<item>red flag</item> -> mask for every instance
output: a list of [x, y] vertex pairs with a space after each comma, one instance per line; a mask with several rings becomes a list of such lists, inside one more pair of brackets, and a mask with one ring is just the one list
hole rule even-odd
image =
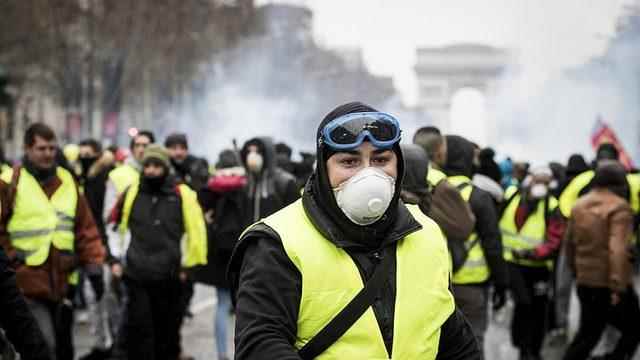
[[601, 144], [609, 143], [615, 146], [619, 153], [619, 159], [623, 166], [628, 170], [634, 169], [633, 161], [629, 155], [611, 127], [603, 121], [600, 116], [598, 116], [594, 129], [591, 136], [591, 143], [594, 150], [596, 150]]

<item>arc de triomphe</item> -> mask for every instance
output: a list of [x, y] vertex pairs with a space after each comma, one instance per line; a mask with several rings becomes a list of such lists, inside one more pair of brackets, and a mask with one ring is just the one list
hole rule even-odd
[[415, 68], [419, 89], [419, 98], [418, 103], [428, 123], [439, 127], [442, 131], [446, 132], [450, 130], [450, 114], [452, 98], [459, 89], [466, 88], [474, 88], [481, 92], [485, 95], [487, 114], [491, 114], [491, 96], [495, 90], [498, 78], [505, 69], [509, 59], [509, 52], [505, 49], [477, 44], [457, 44], [441, 47], [425, 47], [417, 49], [417, 62]]

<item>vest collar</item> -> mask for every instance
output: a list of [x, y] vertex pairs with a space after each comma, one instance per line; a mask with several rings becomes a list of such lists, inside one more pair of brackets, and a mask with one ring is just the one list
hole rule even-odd
[[[369, 248], [364, 244], [348, 237], [322, 210], [310, 192], [310, 188], [308, 185], [302, 197], [303, 206], [306, 214], [316, 229], [327, 239], [340, 248], [348, 248], [368, 250], [377, 250]], [[411, 214], [404, 204], [400, 201], [397, 207], [396, 221], [390, 227], [377, 248], [383, 248], [397, 242], [408, 235], [423, 228]]]

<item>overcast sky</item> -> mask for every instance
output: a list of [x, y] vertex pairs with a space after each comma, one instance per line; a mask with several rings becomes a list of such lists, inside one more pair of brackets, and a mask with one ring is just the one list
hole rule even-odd
[[607, 40], [614, 32], [616, 18], [621, 14], [623, 6], [629, 0], [399, 0], [291, 0], [287, 1], [257, 0], [258, 4], [281, 2], [305, 5], [313, 9], [315, 37], [320, 44], [332, 47], [360, 47], [364, 50], [365, 63], [373, 73], [393, 76], [396, 86], [407, 103], [411, 104], [415, 102], [417, 90], [413, 68], [415, 61], [415, 48], [422, 46], [435, 46], [458, 42], [474, 42], [517, 49], [519, 63], [527, 68], [533, 78], [542, 81], [544, 76], [566, 66], [579, 64], [604, 50]]

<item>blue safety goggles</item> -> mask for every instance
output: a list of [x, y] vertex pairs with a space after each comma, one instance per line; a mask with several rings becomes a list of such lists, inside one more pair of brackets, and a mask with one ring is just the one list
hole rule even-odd
[[360, 146], [366, 137], [377, 148], [388, 149], [400, 141], [401, 135], [400, 125], [397, 119], [388, 114], [380, 112], [361, 112], [359, 113], [351, 113], [337, 118], [328, 123], [322, 131], [321, 144], [325, 144], [335, 150], [352, 150]]

